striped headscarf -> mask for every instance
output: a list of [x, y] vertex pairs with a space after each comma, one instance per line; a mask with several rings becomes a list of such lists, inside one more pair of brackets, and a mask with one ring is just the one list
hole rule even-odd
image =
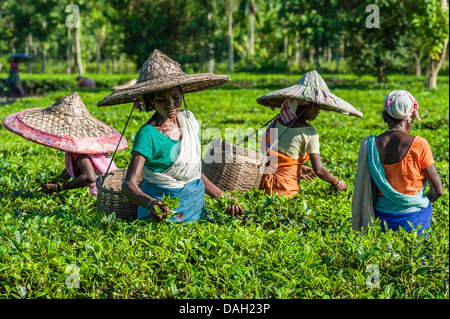
[[299, 105], [306, 105], [312, 103], [308, 101], [301, 101], [291, 98], [289, 98], [285, 100], [281, 106], [280, 116], [284, 123], [288, 123], [297, 118], [296, 112]]
[[388, 114], [394, 118], [401, 120], [407, 119], [410, 124], [414, 117], [421, 121], [418, 110], [419, 104], [412, 95], [408, 92], [404, 90], [396, 90], [391, 92], [385, 97], [384, 104], [384, 109]]
[[280, 114], [273, 120], [266, 130], [265, 134], [266, 138], [265, 150], [266, 154], [269, 148], [270, 148], [270, 144], [271, 140], [270, 133], [273, 128], [280, 118], [282, 119], [285, 124], [289, 123], [297, 118], [296, 112], [299, 105], [306, 105], [312, 103], [308, 101], [298, 100], [292, 98], [288, 98], [284, 100], [281, 106]]

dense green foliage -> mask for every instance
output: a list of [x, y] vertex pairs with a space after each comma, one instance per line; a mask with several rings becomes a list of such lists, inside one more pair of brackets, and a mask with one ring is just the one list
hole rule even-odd
[[[70, 190], [54, 195], [39, 193], [39, 182], [50, 180], [64, 168], [63, 152], [29, 142], [1, 127], [0, 136], [0, 298], [403, 298], [448, 298], [449, 263], [449, 198], [449, 104], [448, 77], [439, 77], [437, 90], [423, 90], [422, 85], [423, 77], [392, 76], [389, 84], [380, 87], [373, 76], [322, 74], [331, 90], [364, 113], [363, 120], [323, 110], [313, 124], [320, 134], [322, 160], [331, 173], [344, 180], [349, 188], [347, 192], [336, 193], [324, 181], [301, 182], [301, 193], [290, 199], [274, 196], [267, 196], [256, 190], [245, 193], [233, 193], [240, 201], [245, 211], [244, 220], [236, 220], [220, 212], [220, 201], [207, 197], [207, 214], [204, 222], [184, 226], [160, 224], [139, 221], [127, 222], [96, 214], [96, 199], [90, 197], [87, 189]], [[415, 122], [411, 134], [425, 137], [430, 143], [445, 193], [433, 206], [432, 231], [427, 241], [413, 232], [379, 232], [378, 225], [362, 236], [351, 231], [350, 211], [359, 142], [368, 134], [379, 134], [386, 129], [381, 119], [382, 103], [386, 94], [395, 89], [407, 89], [417, 98], [423, 123]], [[277, 113], [255, 103], [257, 97], [271, 90], [292, 85], [300, 76], [279, 74], [259, 75], [232, 73], [230, 83], [218, 88], [187, 95], [186, 102], [202, 125], [202, 144], [206, 149], [210, 139], [205, 132], [210, 128], [217, 128], [224, 134], [226, 128], [256, 129]], [[94, 116], [122, 131], [132, 104], [97, 108], [96, 103], [111, 91], [100, 89], [96, 91], [78, 90], [87, 107]], [[0, 118], [27, 108], [47, 106], [72, 90], [61, 90], [47, 93], [41, 98], [24, 98], [8, 106], [0, 106]], [[136, 110], [124, 135], [131, 147], [136, 131], [151, 115]], [[115, 160], [118, 167], [126, 167], [131, 157], [129, 149], [118, 153]], [[371, 267], [379, 267], [379, 285], [371, 288], [366, 283], [372, 273]], [[78, 275], [79, 287], [73, 286]]]
[[[7, 69], [6, 59], [12, 52], [26, 52], [33, 56], [32, 72], [65, 73], [68, 67], [72, 73], [81, 73], [76, 61], [75, 29], [70, 29], [75, 14], [79, 13], [80, 60], [86, 73], [121, 73], [125, 71], [133, 73], [145, 60], [153, 49], [159, 49], [184, 65], [198, 72], [215, 71], [284, 71], [311, 68], [329, 68], [332, 60], [336, 62], [333, 72], [338, 69], [342, 59], [352, 59], [350, 66], [354, 72], [377, 74], [383, 66], [385, 74], [399, 72], [414, 74], [417, 65], [424, 67], [431, 56], [440, 56], [448, 33], [448, 10], [441, 10], [441, 0], [376, 0], [372, 1], [356, 0], [309, 1], [305, 0], [123, 0], [77, 0], [77, 10], [69, 6], [73, 1], [47, 0], [3, 0], [0, 4], [0, 70]], [[379, 28], [372, 28], [367, 25], [367, 19], [371, 20], [371, 10], [367, 10], [368, 5], [376, 5], [379, 9]], [[213, 66], [208, 67], [209, 61], [214, 61]], [[448, 75], [448, 65], [444, 70]]]

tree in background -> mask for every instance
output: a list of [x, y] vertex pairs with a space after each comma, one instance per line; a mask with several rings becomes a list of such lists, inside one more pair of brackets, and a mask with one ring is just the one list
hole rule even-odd
[[249, 48], [249, 54], [251, 57], [254, 53], [254, 47], [255, 27], [255, 17], [258, 9], [258, 5], [257, 1], [253, 0], [251, 0], [252, 1], [249, 1], [247, 6], [249, 13], [250, 23], [250, 27]]
[[233, 72], [234, 70], [234, 45], [233, 40], [234, 42], [233, 33], [233, 14], [238, 8], [238, 0], [224, 0], [224, 6], [227, 18], [228, 18], [228, 68], [228, 72]]
[[[335, 46], [336, 38], [341, 31], [341, 24], [338, 18], [338, 13], [341, 8], [338, 0], [326, 1], [322, 0], [318, 1], [294, 0], [283, 0], [280, 12], [281, 17], [286, 17], [286, 26], [288, 33], [293, 34], [295, 43], [295, 63], [297, 66], [300, 62], [300, 53], [302, 48], [306, 52], [305, 57], [307, 57], [310, 65], [314, 65], [320, 73], [322, 58], [325, 52], [331, 52], [327, 49]], [[331, 61], [332, 52], [329, 58]]]
[[258, 11], [258, 1], [254, 0], [242, 0], [240, 9], [245, 12], [249, 19], [249, 24], [248, 47], [248, 51], [246, 55], [248, 57], [254, 56], [255, 50], [254, 46], [255, 42], [255, 18]]
[[[278, 16], [281, 5], [279, 0], [271, 0], [257, 2], [257, 10], [252, 12], [248, 7], [252, 3], [248, 1], [242, 1], [240, 9], [235, 13], [236, 23], [233, 31], [236, 36], [234, 43], [236, 51], [236, 56], [239, 60], [238, 64], [240, 70], [248, 71], [269, 70], [279, 70], [284, 67], [282, 43], [283, 35], [282, 23]], [[252, 17], [254, 13], [254, 20]]]
[[81, 30], [80, 32], [81, 26], [81, 22], [78, 27], [75, 27], [74, 33], [74, 37], [76, 52], [76, 56], [78, 71], [79, 74], [83, 75], [84, 73], [84, 69], [82, 60], [82, 56], [81, 39], [80, 41], [81, 35]]
[[[123, 62], [127, 59], [127, 71], [131, 71], [129, 61], [138, 66], [130, 72], [135, 73], [155, 47], [178, 61], [191, 71], [212, 72], [216, 69], [235, 71], [301, 71], [313, 67], [321, 71], [325, 57], [329, 67], [334, 57], [338, 72], [341, 59], [345, 59], [355, 73], [376, 75], [381, 83], [390, 72], [419, 73], [425, 65], [426, 86], [431, 87], [446, 55], [448, 32], [448, 19], [447, 0], [374, 0], [370, 2], [361, 0], [320, 0], [316, 1], [298, 0], [146, 0], [77, 0], [82, 21], [78, 33], [66, 27], [65, 20], [68, 14], [65, 10], [70, 1], [48, 0], [1, 0], [0, 8], [0, 68], [10, 54], [17, 52], [28, 52], [34, 57], [29, 70], [46, 72], [50, 64], [52, 70], [72, 72], [78, 66], [78, 71], [89, 70], [89, 61], [96, 61], [90, 71], [103, 72], [123, 72]], [[367, 17], [370, 13], [365, 10], [370, 3], [380, 8], [380, 28], [366, 26]]]
[[218, 29], [217, 26], [218, 17], [217, 16], [217, 4], [216, 0], [207, 0], [206, 6], [207, 12], [206, 34], [207, 44], [207, 58], [208, 62], [207, 67], [207, 73], [213, 73], [215, 69], [215, 65], [216, 35]]
[[[42, 53], [41, 57], [45, 57], [45, 43], [50, 39], [52, 34], [49, 31], [55, 28], [57, 24], [56, 18], [53, 14], [53, 8], [58, 3], [54, 0], [42, 0], [40, 4], [42, 10], [36, 10], [36, 6], [35, 1], [29, 0], [24, 0], [20, 1], [6, 1], [1, 4], [1, 12], [2, 17], [0, 27], [1, 34], [0, 40], [9, 42], [9, 45], [5, 45], [4, 49], [8, 48], [9, 54], [14, 53], [24, 52], [28, 54], [35, 60], [39, 59], [38, 50], [40, 49]], [[28, 64], [28, 72], [31, 73], [31, 64]]]
[[449, 27], [448, 4], [447, 0], [435, 0], [433, 1], [421, 1], [415, 4], [411, 14], [412, 18], [411, 23], [413, 27], [411, 31], [411, 36], [415, 38], [416, 50], [423, 53], [426, 63], [424, 88], [436, 88], [437, 76], [447, 52], [449, 36]]
[[379, 16], [373, 16], [375, 20], [379, 19], [378, 23], [372, 20], [371, 16], [377, 12], [372, 11], [365, 1], [351, 1], [345, 2], [347, 7], [351, 2], [354, 6], [352, 11], [347, 13], [345, 21], [345, 34], [350, 43], [346, 52], [349, 58], [349, 63], [353, 71], [358, 74], [376, 74], [379, 83], [386, 81], [387, 74], [392, 71], [399, 70], [407, 65], [405, 58], [407, 51], [406, 45], [408, 36], [404, 31], [405, 27], [409, 22], [406, 17], [402, 12], [404, 8], [403, 2], [399, 0], [374, 0], [374, 4], [379, 10]]
[[105, 42], [108, 33], [109, 35], [111, 26], [109, 16], [113, 16], [113, 13], [111, 12], [112, 8], [109, 7], [100, 9], [95, 3], [88, 3], [88, 9], [90, 13], [90, 19], [84, 19], [83, 23], [84, 23], [87, 30], [89, 30], [89, 35], [91, 39], [94, 39], [95, 51], [96, 73], [99, 74], [100, 72], [100, 65], [102, 54], [103, 46]]
[[[374, 4], [379, 8], [379, 28], [367, 26], [367, 19], [369, 14], [366, 10], [367, 6], [365, 2], [361, 1], [344, 0], [343, 3], [352, 4], [354, 9], [347, 13], [345, 30], [351, 44], [348, 51], [350, 64], [354, 72], [361, 74], [366, 73], [377, 73], [378, 81], [382, 82], [386, 80], [386, 75], [390, 72], [405, 70], [409, 73], [417, 72], [417, 65], [423, 57], [426, 61], [425, 88], [431, 88], [436, 86], [436, 77], [443, 61], [448, 43], [448, 11], [445, 0], [373, 0]], [[410, 68], [411, 64], [416, 65], [415, 69]]]
[[198, 65], [197, 69], [201, 72], [213, 72], [215, 65], [215, 54], [217, 35], [216, 30], [218, 29], [217, 20], [217, 15], [218, 7], [215, 0], [200, 0], [196, 1], [189, 1], [185, 3], [184, 17], [185, 21], [184, 27], [180, 29], [179, 38], [180, 46], [185, 48], [177, 55], [176, 59], [183, 57], [182, 61], [191, 65]]

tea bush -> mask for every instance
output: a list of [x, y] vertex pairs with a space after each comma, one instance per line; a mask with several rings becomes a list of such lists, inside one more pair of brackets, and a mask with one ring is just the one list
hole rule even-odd
[[[96, 88], [92, 89], [80, 88], [76, 80], [77, 74], [70, 75], [64, 74], [33, 74], [21, 73], [20, 75], [23, 87], [29, 96], [40, 95], [45, 94], [46, 92], [59, 90], [80, 91], [91, 91], [111, 90], [113, 86], [125, 84], [136, 76], [127, 74], [86, 74], [83, 76], [91, 78], [96, 82]], [[8, 74], [4, 73], [0, 73], [0, 78], [7, 79]]]
[[[1, 127], [0, 166], [0, 298], [286, 298], [385, 299], [448, 298], [449, 260], [448, 211], [449, 151], [448, 77], [439, 77], [438, 90], [428, 91], [422, 88], [423, 77], [391, 76], [390, 83], [380, 86], [374, 78], [348, 75], [324, 74], [324, 78], [333, 92], [349, 102], [364, 113], [363, 120], [323, 110], [313, 123], [320, 135], [322, 160], [331, 173], [344, 180], [348, 186], [348, 192], [335, 193], [323, 180], [301, 181], [301, 193], [291, 198], [268, 196], [255, 189], [245, 193], [231, 192], [240, 201], [246, 214], [242, 220], [233, 219], [221, 211], [219, 200], [206, 196], [206, 216], [202, 222], [185, 225], [162, 224], [140, 221], [124, 221], [96, 213], [96, 200], [84, 189], [70, 190], [54, 195], [39, 193], [39, 183], [50, 180], [64, 168], [63, 152], [29, 142]], [[417, 98], [422, 122], [415, 122], [411, 134], [425, 137], [430, 143], [446, 193], [433, 205], [432, 230], [427, 241], [413, 232], [380, 232], [377, 224], [362, 236], [351, 230], [351, 202], [359, 143], [366, 135], [382, 133], [386, 128], [381, 119], [381, 112], [384, 96], [393, 89], [407, 89]], [[295, 75], [273, 74], [267, 75], [233, 74], [229, 84], [202, 92], [186, 95], [186, 102], [202, 125], [202, 146], [206, 150], [211, 139], [207, 129], [216, 128], [223, 137], [227, 129], [240, 129], [235, 140], [241, 140], [244, 130], [254, 131], [278, 113], [256, 103], [256, 98], [272, 90], [292, 85], [300, 78]], [[131, 109], [131, 104], [97, 108], [95, 104], [111, 91], [99, 89], [95, 91], [83, 90], [79, 92], [91, 114], [122, 132]], [[71, 88], [46, 93], [42, 98], [23, 98], [12, 105], [0, 107], [0, 118], [30, 107], [45, 107], [71, 92]], [[131, 157], [130, 152], [136, 131], [151, 115], [135, 109], [125, 133], [130, 148], [116, 154], [115, 161], [118, 167], [126, 167]]]

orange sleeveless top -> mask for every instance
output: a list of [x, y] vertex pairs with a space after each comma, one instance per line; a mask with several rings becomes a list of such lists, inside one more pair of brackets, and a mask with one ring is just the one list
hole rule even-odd
[[[425, 179], [424, 169], [434, 164], [434, 160], [432, 154], [428, 141], [422, 137], [416, 136], [404, 158], [400, 162], [393, 164], [382, 164], [383, 170], [384, 168], [386, 178], [392, 187], [399, 192], [406, 195], [416, 195], [419, 190], [423, 187]], [[377, 188], [377, 196], [384, 196], [381, 191]]]
[[298, 167], [302, 165], [310, 158], [308, 153], [299, 159], [297, 161], [282, 153], [271, 150], [269, 153], [269, 160], [270, 166], [265, 167], [265, 172], [262, 178], [260, 189], [264, 190], [265, 194], [272, 195], [275, 191], [278, 195], [282, 195], [290, 197], [300, 192], [299, 185], [301, 171]]

